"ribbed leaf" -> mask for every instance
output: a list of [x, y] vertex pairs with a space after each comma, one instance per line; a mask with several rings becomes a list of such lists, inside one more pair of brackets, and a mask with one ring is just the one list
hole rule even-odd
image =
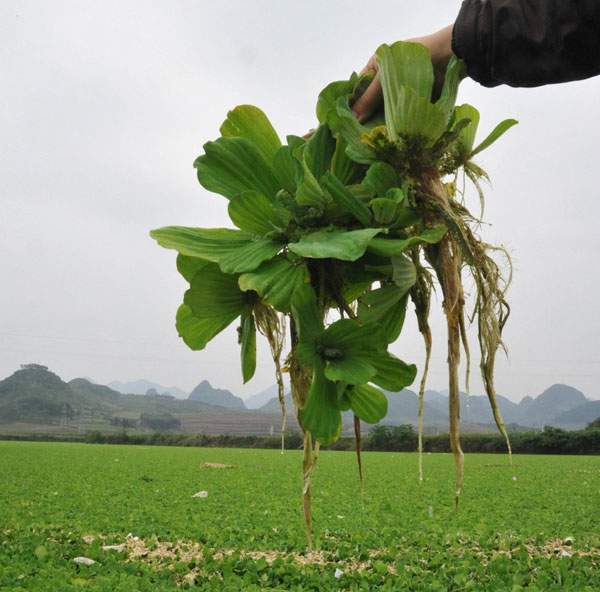
[[308, 270], [304, 264], [295, 265], [283, 258], [279, 257], [264, 263], [255, 271], [241, 275], [239, 279], [239, 285], [243, 291], [252, 290], [257, 292], [264, 303], [269, 305], [281, 312], [288, 312], [292, 309], [290, 302], [294, 292], [308, 280]]
[[375, 377], [370, 381], [385, 389], [392, 392], [398, 392], [405, 388], [413, 383], [417, 372], [417, 367], [413, 364], [409, 365], [393, 355], [387, 352], [383, 354], [374, 355], [370, 354], [365, 354], [365, 359], [376, 369], [377, 373]]
[[376, 198], [370, 201], [369, 206], [372, 210], [374, 219], [376, 223], [384, 226], [389, 225], [393, 222], [396, 216], [399, 206], [395, 201], [387, 198]]
[[389, 136], [396, 140], [404, 136], [420, 137], [425, 139], [425, 147], [431, 147], [446, 130], [446, 122], [444, 113], [427, 99], [422, 98], [410, 87], [400, 87], [395, 98], [396, 103], [394, 107], [395, 123], [394, 134], [388, 129]]
[[186, 256], [179, 254], [177, 256], [176, 265], [180, 274], [190, 283], [197, 272], [209, 263], [208, 261], [199, 258]]
[[243, 231], [223, 228], [206, 229], [172, 226], [151, 230], [150, 235], [163, 247], [177, 250], [180, 254], [203, 259], [217, 263], [223, 257], [249, 243], [252, 239], [252, 235]]
[[307, 142], [304, 151], [304, 157], [307, 165], [315, 179], [319, 179], [330, 169], [331, 161], [335, 147], [335, 141], [332, 137], [327, 124], [321, 124], [316, 131]]
[[507, 119], [498, 124], [485, 140], [478, 145], [470, 154], [471, 157], [482, 151], [488, 147], [492, 144], [504, 134], [510, 128], [518, 123], [517, 120], [511, 119]]
[[371, 213], [368, 207], [351, 193], [340, 180], [335, 177], [331, 172], [327, 172], [321, 179], [322, 186], [328, 191], [335, 202], [342, 206], [342, 208], [352, 214], [364, 226], [369, 226], [371, 221]]
[[362, 135], [369, 132], [368, 128], [360, 124], [348, 106], [345, 98], [340, 98], [336, 104], [336, 108], [330, 111], [326, 122], [331, 129], [344, 139], [347, 144], [346, 153], [350, 159], [363, 164], [369, 164], [377, 160], [375, 151], [361, 142]]
[[365, 252], [370, 240], [382, 230], [380, 229], [367, 228], [367, 229], [348, 231], [318, 231], [301, 238], [300, 242], [294, 243], [290, 243], [288, 246], [291, 251], [303, 257], [318, 258], [335, 258], [348, 261], [354, 261], [361, 257]]
[[407, 289], [405, 290], [395, 285], [387, 285], [375, 290], [368, 292], [361, 297], [358, 310], [360, 320], [364, 323], [373, 322], [379, 323], [385, 334], [387, 343], [393, 343], [398, 337], [401, 331], [405, 318], [408, 299]]
[[255, 191], [246, 191], [231, 199], [228, 206], [228, 213], [233, 223], [239, 228], [247, 232], [260, 235], [264, 235], [275, 230], [281, 231], [285, 228], [287, 221], [282, 207], [270, 200], [260, 193]]
[[354, 72], [349, 81], [336, 81], [331, 83], [322, 90], [318, 97], [316, 108], [317, 117], [320, 123], [324, 123], [330, 110], [335, 108], [336, 103], [339, 98], [346, 98], [352, 91], [358, 81], [358, 77]]
[[254, 319], [252, 314], [243, 315], [240, 330], [241, 356], [242, 373], [244, 383], [248, 382], [254, 375], [256, 367], [256, 331]]
[[338, 349], [345, 356], [371, 350], [384, 350], [387, 346], [382, 329], [377, 323], [366, 323], [362, 325], [351, 319], [340, 319], [332, 324], [323, 331], [318, 340], [320, 345], [324, 348]]
[[376, 369], [374, 367], [359, 356], [354, 355], [337, 359], [331, 359], [327, 360], [325, 368], [325, 375], [327, 379], [334, 381], [341, 381], [350, 384], [361, 384], [370, 381], [376, 373]]
[[367, 384], [363, 384], [345, 390], [344, 395], [349, 399], [350, 407], [356, 416], [366, 423], [376, 423], [383, 419], [386, 415], [388, 410], [388, 402], [386, 396], [379, 389]]
[[390, 189], [401, 187], [402, 183], [397, 173], [393, 167], [387, 163], [383, 162], [376, 162], [371, 165], [367, 171], [364, 179], [362, 183], [364, 185], [372, 191], [374, 195], [384, 197]]
[[[421, 99], [431, 106], [430, 100], [434, 79], [433, 69], [429, 52], [423, 45], [410, 42], [398, 42], [391, 45], [381, 45], [376, 52], [380, 78], [383, 90], [385, 117], [388, 135], [394, 140], [398, 140], [401, 133], [412, 133], [408, 129], [407, 115], [404, 96], [409, 88], [414, 94], [416, 99]], [[415, 110], [409, 110], [414, 115]]]
[[256, 148], [267, 163], [271, 163], [276, 152], [281, 146], [281, 141], [267, 117], [259, 108], [251, 105], [240, 105], [227, 114], [227, 118], [220, 127], [221, 136], [232, 137], [243, 137], [250, 141]]
[[455, 106], [453, 114], [451, 129], [453, 129], [458, 125], [460, 121], [467, 119], [471, 121], [471, 123], [462, 129], [457, 140], [458, 143], [466, 154], [470, 154], [473, 149], [475, 138], [479, 123], [480, 115], [477, 109], [467, 104]]
[[447, 67], [442, 93], [435, 105], [444, 113], [445, 121], [449, 121], [454, 108], [457, 96], [459, 84], [463, 74], [466, 68], [464, 62], [453, 55]]
[[420, 235], [412, 236], [405, 239], [392, 239], [376, 237], [369, 242], [368, 251], [377, 255], [387, 257], [391, 257], [402, 253], [413, 246], [426, 243], [433, 244], [438, 243], [447, 231], [446, 226], [441, 225], [434, 228], [424, 230]]
[[299, 419], [302, 427], [307, 430], [324, 446], [329, 445], [339, 438], [342, 428], [342, 422], [341, 413], [337, 401], [336, 387], [334, 383], [326, 379], [322, 368], [314, 368], [313, 378], [304, 408], [299, 410]]
[[321, 212], [325, 205], [325, 197], [321, 188], [317, 180], [308, 166], [306, 160], [304, 153], [306, 146], [304, 145], [294, 152], [294, 155], [300, 164], [302, 169], [303, 175], [302, 179], [298, 186], [296, 194], [296, 200], [298, 204], [315, 208]]
[[254, 271], [265, 261], [273, 258], [284, 246], [282, 243], [268, 239], [264, 239], [249, 243], [221, 258], [219, 265], [221, 269], [224, 273], [241, 273]]
[[400, 289], [406, 292], [416, 283], [416, 268], [410, 259], [403, 255], [393, 256], [392, 259], [393, 273], [392, 280]]
[[364, 166], [357, 163], [350, 159], [346, 153], [347, 143], [341, 136], [338, 136], [336, 146], [331, 165], [331, 171], [344, 185], [348, 185], [359, 182], [362, 178], [364, 173]]
[[190, 349], [196, 351], [204, 349], [207, 343], [230, 324], [234, 319], [227, 315], [220, 317], [202, 318], [196, 317], [188, 306], [182, 304], [177, 311], [176, 322], [176, 327], [178, 334]]
[[194, 163], [199, 181], [207, 190], [220, 194], [230, 199], [247, 190], [255, 190], [263, 194], [270, 199], [274, 199], [277, 192], [281, 187], [270, 164], [267, 163], [253, 144], [244, 138], [238, 137], [222, 137], [213, 142], [209, 142], [204, 145], [205, 154], [198, 157]]
[[292, 148], [289, 146], [282, 146], [277, 152], [273, 159], [273, 169], [278, 181], [282, 188], [291, 193], [294, 193], [301, 176], [299, 166], [292, 153]]
[[192, 311], [194, 315], [201, 318], [220, 317], [229, 317], [231, 321], [241, 314], [247, 302], [247, 295], [238, 288], [238, 276], [222, 273], [217, 264], [210, 264], [203, 268], [201, 273], [196, 274], [192, 280], [190, 289], [184, 294], [184, 302]]
[[298, 334], [299, 341], [305, 343], [313, 345], [316, 341], [317, 337], [322, 333], [324, 328], [322, 316], [318, 309], [317, 304], [316, 295], [313, 288], [308, 284], [304, 284], [294, 291], [291, 301], [291, 307]]

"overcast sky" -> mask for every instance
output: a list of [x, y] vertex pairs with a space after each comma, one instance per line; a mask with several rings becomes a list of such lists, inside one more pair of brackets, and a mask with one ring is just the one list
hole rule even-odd
[[[66, 380], [85, 375], [100, 383], [145, 379], [190, 390], [203, 379], [245, 397], [273, 384], [272, 363], [265, 343], [260, 345], [257, 375], [243, 387], [236, 334], [232, 327], [216, 338], [203, 352], [190, 352], [177, 336], [173, 318], [187, 286], [175, 270], [175, 253], [158, 247], [147, 235], [150, 229], [166, 225], [213, 227], [229, 225], [224, 197], [207, 193], [197, 182], [192, 164], [206, 141], [215, 139], [228, 110], [241, 103], [257, 104], [268, 116], [281, 136], [303, 133], [315, 124], [314, 106], [318, 93], [328, 82], [345, 78], [361, 68], [379, 44], [429, 33], [453, 22], [461, 2], [444, 0], [395, 1], [187, 0], [21, 1], [3, 0], [0, 4], [0, 261], [0, 379], [12, 374], [22, 363], [41, 362]], [[595, 399], [600, 398], [599, 222], [600, 204], [597, 187], [600, 130], [599, 79], [537, 89], [483, 88], [468, 80], [462, 84], [458, 101], [473, 104], [481, 111], [480, 139], [501, 120], [512, 116], [520, 121], [502, 140], [479, 156], [478, 163], [489, 172], [493, 185], [487, 191], [485, 239], [508, 247], [515, 263], [514, 282], [508, 296], [513, 310], [504, 335], [511, 357], [497, 361], [497, 391], [515, 400], [538, 394], [553, 383], [568, 383]], [[445, 329], [439, 312], [434, 319], [435, 350], [429, 388], [446, 389]], [[394, 352], [407, 361], [422, 365], [423, 347], [411, 314]], [[473, 380], [472, 393], [483, 394], [480, 380]]]

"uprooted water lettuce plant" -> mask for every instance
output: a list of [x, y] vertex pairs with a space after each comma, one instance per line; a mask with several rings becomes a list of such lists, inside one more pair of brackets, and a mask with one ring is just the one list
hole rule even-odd
[[425, 345], [425, 361], [420, 383], [419, 448], [421, 453], [422, 404], [432, 343], [428, 319], [432, 294], [437, 283], [442, 294], [448, 334], [450, 436], [457, 469], [456, 500], [462, 487], [463, 459], [459, 438], [459, 358], [462, 343], [468, 362], [469, 352], [466, 335], [464, 274], [472, 279], [472, 321], [477, 323], [483, 380], [498, 427], [509, 443], [496, 403], [493, 376], [495, 357], [509, 310], [504, 298], [508, 282], [493, 254], [510, 261], [502, 250], [485, 243], [478, 235], [480, 220], [467, 209], [457, 181], [469, 177], [482, 197], [480, 182], [487, 174], [471, 160], [517, 122], [506, 119], [478, 146], [474, 144], [480, 113], [470, 105], [455, 105], [463, 64], [455, 58], [449, 64], [441, 96], [432, 101], [434, 74], [428, 49], [416, 43], [401, 42], [377, 49], [385, 110], [366, 125], [359, 124], [350, 107], [371, 79], [369, 75], [329, 84], [319, 95], [317, 106], [318, 128], [308, 140], [289, 135], [284, 145], [263, 112], [248, 104], [231, 110], [220, 129], [221, 137], [204, 145], [204, 153], [193, 163], [202, 186], [229, 199], [228, 213], [235, 228], [208, 229], [173, 226], [154, 230], [151, 234], [161, 246], [178, 250], [177, 269], [190, 284], [176, 318], [177, 332], [191, 349], [200, 350], [221, 331], [237, 319], [243, 380], [251, 380], [256, 368], [256, 331], [267, 337], [273, 359], [285, 423], [283, 372], [289, 372], [295, 414], [304, 433], [303, 500], [310, 549], [310, 482], [320, 445], [331, 445], [342, 433], [342, 411], [354, 413], [360, 467], [360, 420], [373, 424], [386, 417], [388, 400], [380, 389], [395, 392], [413, 383], [417, 369], [391, 354], [388, 347], [400, 337], [409, 299], [413, 303]]

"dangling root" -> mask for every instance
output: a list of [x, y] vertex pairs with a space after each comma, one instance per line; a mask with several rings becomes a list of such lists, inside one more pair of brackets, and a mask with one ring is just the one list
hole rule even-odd
[[423, 374], [421, 379], [419, 391], [418, 434], [418, 463], [419, 497], [422, 497], [423, 471], [423, 414], [424, 394], [430, 361], [432, 348], [432, 335], [428, 320], [429, 315], [432, 285], [432, 279], [430, 274], [421, 264], [419, 258], [418, 252], [415, 248], [412, 253], [413, 262], [417, 271], [417, 280], [411, 291], [411, 298], [415, 306], [415, 312], [417, 317], [418, 327], [423, 338], [426, 352]]
[[303, 463], [303, 500], [304, 516], [307, 535], [307, 552], [312, 553], [311, 511], [311, 495], [310, 491], [311, 477], [314, 471], [316, 465], [319, 449], [319, 442], [315, 441], [315, 447], [313, 452], [312, 445], [312, 440], [310, 432], [304, 430]]
[[446, 235], [438, 244], [428, 249], [429, 258], [438, 278], [444, 296], [443, 307], [447, 322], [448, 340], [449, 396], [450, 442], [456, 465], [456, 493], [455, 504], [458, 511], [459, 500], [463, 479], [464, 455], [461, 448], [459, 435], [460, 423], [460, 406], [458, 369], [460, 358], [460, 317], [463, 306], [460, 273], [462, 259], [458, 244], [451, 235]]
[[354, 414], [354, 424], [355, 434], [356, 448], [358, 468], [360, 485], [362, 509], [364, 513], [364, 484], [362, 467], [361, 454], [361, 436], [360, 419]]
[[272, 356], [275, 366], [275, 374], [278, 387], [278, 397], [282, 413], [281, 436], [281, 454], [284, 453], [285, 441], [286, 411], [284, 386], [280, 359], [285, 339], [286, 328], [285, 315], [278, 315], [271, 307], [257, 307], [255, 311], [255, 316], [259, 330], [268, 340]]

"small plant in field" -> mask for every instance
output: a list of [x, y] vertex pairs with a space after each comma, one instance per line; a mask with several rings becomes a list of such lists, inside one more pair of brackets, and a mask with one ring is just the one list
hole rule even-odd
[[[454, 105], [463, 63], [452, 59], [440, 98], [432, 103], [433, 71], [428, 51], [419, 44], [400, 42], [377, 50], [384, 96], [384, 112], [366, 125], [359, 124], [350, 108], [370, 80], [369, 75], [332, 83], [321, 92], [317, 104], [318, 128], [308, 141], [291, 135], [283, 145], [266, 116], [254, 106], [239, 106], [230, 112], [220, 129], [221, 137], [204, 145], [204, 153], [194, 162], [200, 184], [229, 200], [228, 213], [235, 228], [164, 227], [150, 233], [162, 246], [178, 250], [177, 269], [190, 284], [177, 314], [176, 329], [189, 347], [200, 351], [218, 333], [237, 319], [243, 380], [251, 380], [256, 368], [256, 330], [269, 341], [285, 419], [282, 372], [289, 372], [295, 412], [304, 433], [304, 504], [310, 548], [310, 481], [320, 445], [332, 444], [342, 431], [342, 411], [353, 410], [360, 470], [360, 420], [376, 424], [387, 414], [387, 400], [380, 388], [396, 392], [414, 382], [417, 368], [395, 357], [387, 348], [400, 337], [409, 299], [413, 302], [427, 353], [420, 385], [419, 450], [421, 446], [422, 404], [432, 340], [428, 319], [432, 291], [438, 283], [447, 320], [451, 443], [457, 466], [457, 504], [462, 483], [463, 457], [459, 440], [459, 361], [461, 342], [469, 359], [465, 327], [465, 294], [462, 278], [466, 273], [474, 280], [473, 317], [478, 327], [482, 375], [499, 429], [507, 436], [496, 404], [493, 378], [494, 362], [508, 310], [504, 297], [508, 282], [491, 255], [504, 252], [488, 245], [477, 234], [479, 220], [468, 211], [456, 186], [460, 170], [473, 181], [482, 197], [479, 181], [487, 175], [471, 159], [517, 122], [504, 120], [481, 144], [474, 146], [479, 114], [471, 105]], [[286, 333], [290, 343], [284, 356]]]

